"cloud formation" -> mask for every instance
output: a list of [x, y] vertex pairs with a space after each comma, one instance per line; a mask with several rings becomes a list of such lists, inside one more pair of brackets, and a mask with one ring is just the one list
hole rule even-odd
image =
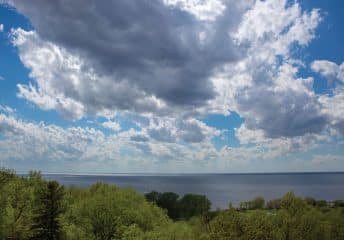
[[[14, 5], [20, 12], [29, 18], [36, 32], [27, 33], [20, 31], [15, 32], [15, 44], [21, 49], [22, 55], [32, 55], [34, 50], [50, 56], [43, 56], [50, 59], [47, 69], [62, 76], [55, 76], [59, 84], [51, 83], [50, 90], [81, 103], [92, 110], [105, 108], [155, 112], [159, 105], [165, 104], [178, 107], [199, 106], [204, 104], [216, 95], [209, 77], [213, 69], [219, 64], [233, 61], [236, 57], [235, 50], [230, 38], [226, 32], [220, 32], [219, 26], [214, 23], [210, 25], [199, 21], [189, 12], [177, 7], [173, 7], [158, 0], [139, 0], [129, 3], [123, 0], [109, 1], [106, 6], [98, 1], [89, 1], [88, 5], [82, 2], [46, 1], [37, 0], [30, 2], [10, 0], [10, 4]], [[23, 62], [35, 72], [42, 59], [37, 57], [34, 62], [29, 62], [23, 57]], [[87, 76], [72, 80], [70, 74], [79, 75], [70, 71], [75, 67], [80, 71], [86, 71]], [[50, 94], [47, 89], [39, 88], [37, 94], [46, 95]], [[57, 65], [69, 70], [67, 74], [55, 70]], [[221, 2], [213, 0], [214, 4], [209, 4], [210, 8], [216, 7]], [[189, 10], [197, 8], [198, 4], [194, 7], [182, 3]], [[218, 42], [227, 42], [220, 46], [216, 46]], [[213, 32], [208, 36], [207, 31]], [[44, 74], [45, 78], [50, 75]], [[78, 66], [67, 66], [69, 64]]]
[[313, 61], [311, 65], [311, 69], [315, 72], [319, 73], [320, 74], [329, 80], [338, 80], [343, 83], [344, 83], [344, 62], [338, 65], [336, 63], [326, 60], [315, 60], [317, 61]]
[[[320, 9], [302, 9], [300, 3], [283, 0], [252, 1], [210, 0], [110, 0], [106, 6], [99, 1], [91, 0], [86, 4], [82, 1], [52, 1], [36, 0], [30, 1], [8, 0], [7, 2], [28, 18], [33, 26], [33, 30], [12, 29], [11, 41], [17, 49], [21, 61], [30, 72], [31, 83], [18, 83], [18, 97], [28, 100], [44, 110], [55, 110], [66, 119], [74, 120], [89, 117], [104, 117], [108, 120], [99, 124], [112, 132], [108, 135], [98, 129], [65, 129], [54, 126], [41, 125], [46, 132], [55, 132], [62, 137], [61, 144], [54, 142], [50, 143], [55, 156], [68, 153], [71, 159], [96, 159], [114, 161], [120, 159], [154, 165], [159, 161], [166, 162], [171, 160], [191, 163], [197, 159], [200, 163], [221, 166], [228, 164], [247, 164], [255, 158], [262, 160], [277, 158], [284, 154], [301, 152], [318, 147], [319, 143], [344, 134], [343, 84], [344, 78], [343, 65], [324, 60], [316, 60], [308, 67], [296, 53], [303, 50], [316, 36], [316, 28], [323, 19]], [[229, 115], [232, 111], [237, 113], [246, 121], [234, 132], [241, 145], [238, 149], [225, 146], [219, 149], [211, 142], [225, 133], [198, 120], [210, 114]], [[28, 128], [39, 128], [34, 124], [2, 114], [0, 131], [5, 133], [8, 141], [21, 141], [13, 132], [19, 130], [24, 137]], [[300, 70], [309, 67], [330, 81], [337, 81], [330, 96], [315, 94], [313, 87], [313, 76], [300, 76]], [[115, 120], [115, 116], [126, 116], [138, 126], [139, 130], [126, 130]], [[80, 145], [67, 147], [71, 135], [80, 137]], [[47, 154], [42, 150], [37, 150], [43, 156]]]
[[[299, 137], [292, 139], [280, 139], [276, 141], [272, 139], [265, 142], [250, 148], [244, 147], [233, 148], [227, 147], [217, 150], [211, 143], [209, 139], [196, 143], [192, 141], [187, 144], [181, 144], [177, 142], [162, 142], [153, 137], [147, 135], [147, 129], [137, 130], [132, 129], [108, 135], [97, 129], [88, 127], [76, 127], [62, 128], [55, 125], [25, 121], [11, 115], [0, 113], [0, 133], [2, 137], [0, 141], [0, 162], [4, 162], [9, 166], [13, 161], [20, 165], [19, 169], [27, 170], [34, 167], [45, 171], [56, 172], [68, 170], [72, 172], [92, 172], [96, 171], [109, 172], [120, 172], [133, 171], [142, 172], [142, 169], [149, 172], [194, 172], [205, 171], [226, 172], [245, 168], [248, 171], [256, 171], [263, 162], [269, 162], [282, 155], [286, 156], [301, 151], [305, 152], [317, 147], [319, 143], [329, 139], [324, 136], [317, 136]], [[243, 128], [240, 132], [248, 130]], [[259, 164], [254, 163], [259, 159]]]
[[178, 7], [185, 11], [189, 12], [194, 15], [194, 16], [200, 20], [207, 21], [215, 21], [218, 16], [222, 15], [226, 7], [222, 1], [220, 0], [167, 0], [163, 0], [163, 2], [167, 5], [175, 7]]
[[103, 122], [102, 125], [102, 126], [111, 130], [115, 132], [120, 131], [121, 129], [121, 127], [119, 123], [112, 121], [108, 120], [110, 121]]
[[291, 53], [295, 46], [304, 47], [313, 39], [315, 29], [321, 20], [319, 10], [315, 9], [309, 12], [302, 11], [298, 3], [289, 4], [285, 1], [256, 1], [253, 7], [243, 15], [242, 21], [236, 31], [231, 34], [245, 57], [235, 63], [228, 64], [214, 79], [214, 83], [220, 93], [221, 101], [230, 103], [227, 107], [237, 112], [245, 119], [246, 127], [252, 130], [262, 130], [264, 136], [273, 138], [302, 136], [308, 133], [320, 133], [325, 127], [327, 122], [326, 118], [321, 112], [321, 106], [313, 90], [313, 78], [298, 78], [298, 71], [303, 64]]

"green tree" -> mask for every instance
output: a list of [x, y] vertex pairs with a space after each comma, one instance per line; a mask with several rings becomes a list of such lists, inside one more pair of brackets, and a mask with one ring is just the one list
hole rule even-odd
[[39, 206], [36, 210], [36, 214], [34, 218], [34, 223], [32, 229], [34, 233], [32, 239], [39, 240], [57, 240], [61, 239], [61, 231], [60, 220], [59, 218], [63, 210], [62, 202], [64, 194], [64, 188], [55, 181], [49, 181], [48, 183], [43, 185], [43, 186], [38, 193], [38, 202]]
[[253, 199], [250, 203], [251, 207], [250, 205], [250, 209], [260, 209], [264, 208], [265, 201], [263, 197], [257, 197]]
[[307, 204], [314, 207], [315, 205], [316, 207], [316, 200], [314, 198], [310, 197], [305, 197], [304, 200]]
[[330, 238], [328, 239], [335, 240], [344, 239], [344, 211], [341, 209], [337, 209], [334, 209], [329, 212], [326, 213], [324, 217], [328, 222], [329, 224]]
[[[0, 187], [0, 239], [27, 239], [31, 233], [30, 228], [32, 223], [31, 221], [33, 201], [33, 189], [26, 178], [17, 176], [10, 174], [6, 171], [7, 172], [0, 172], [2, 176], [6, 175], [7, 179]], [[2, 178], [3, 181], [6, 178]]]
[[333, 207], [344, 207], [344, 200], [336, 200], [335, 202], [334, 200]]
[[293, 217], [298, 214], [302, 214], [303, 212], [307, 210], [307, 205], [305, 201], [303, 199], [296, 197], [294, 193], [292, 192], [288, 192], [282, 197], [281, 202], [281, 208], [284, 209]]
[[245, 210], [253, 210], [265, 208], [264, 207], [265, 202], [264, 198], [260, 197], [257, 197], [253, 199], [253, 200], [245, 202], [241, 202], [240, 205], [240, 209]]
[[[68, 211], [66, 212], [65, 217], [67, 223], [65, 228], [68, 232], [68, 237], [73, 235], [74, 230], [78, 232], [78, 236], [73, 236], [76, 239], [108, 240], [113, 239], [140, 239], [138, 235], [151, 231], [158, 226], [163, 226], [167, 225], [169, 221], [163, 210], [147, 202], [143, 196], [130, 189], [121, 189], [107, 184], [99, 183], [86, 190], [78, 189], [68, 189], [71, 191], [67, 193], [67, 201], [69, 205]], [[71, 229], [70, 225], [74, 225]]]
[[279, 229], [275, 228], [273, 215], [272, 217], [269, 213], [270, 212], [260, 210], [256, 210], [248, 215], [246, 213], [245, 218], [246, 218], [245, 233], [245, 235], [244, 233], [245, 239], [251, 240], [249, 239], [262, 240], [277, 240], [282, 239], [282, 235]]
[[316, 209], [311, 209], [294, 219], [294, 225], [292, 226], [291, 235], [291, 239], [296, 240], [322, 240], [326, 239], [324, 234], [326, 233], [322, 227], [321, 214], [320, 212], [315, 210]]
[[177, 219], [180, 217], [179, 214], [179, 210], [178, 201], [179, 195], [173, 192], [163, 192], [165, 193], [161, 193], [157, 201], [157, 205], [162, 208], [167, 210], [167, 213], [169, 217], [173, 219]]
[[266, 204], [266, 208], [269, 209], [280, 209], [281, 205], [281, 199], [275, 199], [268, 201]]
[[209, 231], [210, 239], [215, 240], [244, 240], [244, 236], [246, 227], [246, 223], [245, 220], [241, 214], [234, 209], [230, 209], [221, 213], [210, 222], [209, 227]]
[[211, 203], [207, 198], [207, 197], [203, 195], [191, 194], [186, 194], [179, 200], [180, 217], [184, 219], [189, 219], [194, 216], [198, 216], [206, 214], [210, 210], [211, 204]]
[[151, 191], [151, 192], [145, 194], [145, 196], [146, 200], [150, 202], [157, 203], [160, 197], [161, 197], [161, 193], [155, 191]]

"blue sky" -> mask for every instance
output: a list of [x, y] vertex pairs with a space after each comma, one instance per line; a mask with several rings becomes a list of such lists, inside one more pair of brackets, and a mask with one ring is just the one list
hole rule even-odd
[[135, 1], [134, 5], [124, 1], [110, 1], [107, 6], [92, 0], [80, 7], [79, 0], [67, 3], [36, 0], [29, 3], [13, 0], [0, 5], [0, 165], [20, 171], [36, 169], [46, 172], [143, 172], [166, 173], [201, 172], [253, 172], [344, 171], [344, 50], [342, 46], [344, 35], [342, 28], [344, 4], [340, 1], [246, 1], [210, 0], [204, 1], [172, 0]]

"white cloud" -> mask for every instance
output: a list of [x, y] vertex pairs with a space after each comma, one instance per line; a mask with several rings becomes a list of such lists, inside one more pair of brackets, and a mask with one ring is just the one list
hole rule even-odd
[[[147, 141], [139, 143], [131, 138], [138, 135], [146, 136], [144, 132], [131, 129], [127, 131], [120, 132], [115, 135], [106, 135], [102, 132], [93, 128], [89, 128], [73, 127], [64, 129], [55, 125], [23, 121], [14, 117], [0, 114], [0, 134], [2, 134], [0, 141], [0, 149], [1, 153], [0, 160], [8, 164], [12, 161], [18, 165], [28, 168], [33, 168], [33, 167], [47, 171], [57, 170], [63, 166], [71, 167], [70, 171], [92, 171], [96, 170], [121, 171], [138, 171], [142, 172], [142, 164], [146, 164], [144, 170], [151, 171], [156, 167], [163, 165], [173, 166], [176, 161], [192, 170], [195, 154], [199, 154], [203, 152], [198, 161], [207, 161], [209, 158], [209, 152], [215, 152], [214, 148], [207, 143], [186, 145], [178, 143], [173, 143], [161, 142], [147, 136]], [[207, 152], [203, 147], [207, 146]]]
[[214, 137], [219, 135], [220, 131], [208, 126], [202, 122], [198, 120], [194, 119], [184, 119], [184, 120], [172, 118], [152, 118], [149, 125], [146, 129], [148, 135], [153, 139], [163, 142], [178, 142], [197, 143], [209, 141]]
[[[65, 129], [50, 125], [30, 123], [2, 115], [0, 131], [5, 132], [6, 138], [0, 141], [0, 149], [8, 153], [16, 148], [17, 159], [34, 158], [34, 153], [47, 161], [70, 160], [84, 163], [85, 167], [110, 165], [117, 169], [125, 169], [130, 165], [153, 170], [164, 165], [168, 171], [178, 170], [193, 171], [202, 166], [221, 171], [249, 165], [255, 160], [263, 161], [316, 148], [320, 142], [329, 140], [328, 131], [344, 129], [342, 108], [343, 96], [339, 90], [332, 96], [317, 96], [312, 89], [313, 77], [299, 77], [299, 69], [305, 64], [293, 54], [293, 48], [306, 46], [315, 36], [315, 30], [321, 19], [320, 10], [303, 11], [299, 3], [282, 0], [256, 1], [245, 14], [241, 11], [247, 7], [232, 5], [227, 1], [165, 0], [170, 9], [180, 9], [176, 11], [167, 11], [165, 6], [158, 6], [157, 10], [171, 14], [161, 22], [155, 20], [156, 15], [142, 15], [137, 19], [148, 21], [143, 23], [143, 30], [138, 29], [140, 22], [133, 22], [130, 16], [119, 15], [115, 18], [105, 10], [104, 16], [95, 12], [96, 19], [83, 19], [82, 26], [63, 26], [64, 13], [61, 9], [51, 10], [50, 2], [36, 0], [37, 5], [55, 15], [45, 19], [46, 13], [22, 1], [14, 1], [19, 10], [28, 16], [36, 30], [28, 32], [18, 28], [12, 32], [14, 45], [18, 48], [21, 61], [30, 71], [31, 83], [18, 84], [18, 96], [27, 100], [46, 110], [53, 109], [68, 119], [77, 119], [87, 116], [102, 116], [112, 120], [117, 115], [136, 117], [139, 130], [120, 131], [122, 126], [111, 120], [101, 123], [104, 127], [114, 130], [115, 134], [109, 136], [96, 129], [71, 128]], [[218, 151], [212, 144], [212, 138], [221, 136], [222, 132], [203, 123], [195, 118], [214, 113], [227, 115], [233, 110], [246, 120], [244, 124], [234, 132], [243, 146], [236, 148], [224, 147]], [[312, 64], [312, 70], [342, 79], [342, 65], [326, 64], [318, 61]], [[132, 35], [120, 28], [111, 28], [118, 17], [134, 29]], [[90, 25], [98, 35], [88, 38]], [[108, 27], [98, 26], [96, 22], [109, 22]], [[126, 1], [112, 1], [111, 4], [120, 4], [125, 7]], [[146, 45], [141, 45], [136, 40], [139, 36]], [[143, 14], [133, 8], [131, 14]], [[79, 11], [93, 10], [98, 8], [83, 8]], [[10, 159], [9, 153], [2, 158]]]
[[[13, 42], [18, 49], [22, 61], [31, 71], [30, 75], [35, 84], [18, 85], [19, 96], [33, 102], [44, 109], [55, 109], [67, 118], [77, 119], [87, 115], [100, 115], [105, 112], [112, 113], [123, 110], [146, 114], [171, 116], [182, 119], [213, 113], [229, 114], [230, 111], [235, 111], [247, 120], [247, 128], [263, 130], [267, 135], [275, 137], [302, 135], [310, 132], [321, 131], [326, 121], [320, 114], [319, 105], [312, 89], [312, 78], [297, 78], [297, 59], [292, 59], [290, 52], [293, 44], [306, 45], [314, 36], [314, 31], [321, 18], [318, 10], [303, 12], [298, 3], [289, 4], [284, 0], [277, 1], [258, 1], [243, 16], [238, 28], [228, 29], [233, 39], [226, 39], [228, 47], [234, 39], [237, 43], [236, 50], [242, 52], [242, 58], [237, 61], [221, 61], [207, 81], [212, 84], [203, 84], [196, 94], [197, 98], [204, 94], [217, 96], [205, 102], [206, 96], [202, 97], [202, 104], [188, 105], [184, 97], [193, 95], [195, 85], [189, 82], [194, 77], [187, 77], [180, 88], [173, 83], [180, 81], [175, 78], [164, 78], [166, 72], [170, 76], [175, 76], [176, 69], [159, 69], [159, 81], [163, 81], [163, 87], [151, 77], [136, 83], [121, 76], [114, 70], [111, 74], [99, 72], [99, 68], [93, 68], [88, 59], [77, 51], [60, 46], [55, 43], [44, 40], [35, 32], [28, 32], [18, 29], [13, 32]], [[206, 6], [215, 6], [221, 2], [173, 1], [168, 3], [181, 7], [198, 8], [199, 4]], [[28, 13], [39, 28], [40, 32], [44, 30], [37, 18], [26, 5], [18, 2], [18, 8]], [[209, 44], [215, 44], [218, 40], [214, 39], [204, 47], [216, 55]], [[149, 86], [159, 91], [155, 95], [144, 89]], [[169, 102], [171, 96], [179, 105]], [[169, 133], [163, 134], [167, 141]], [[191, 67], [202, 69], [201, 65]], [[226, 8], [220, 11], [230, 11]], [[156, 131], [153, 135], [160, 135]], [[267, 121], [275, 119], [272, 123]], [[179, 94], [184, 95], [179, 99]]]
[[3, 112], [7, 114], [12, 114], [16, 112], [16, 109], [14, 109], [8, 106], [4, 106], [0, 104], [0, 112]]
[[178, 7], [193, 14], [194, 16], [200, 20], [207, 21], [215, 21], [218, 16], [222, 15], [226, 7], [221, 0], [163, 0], [164, 3], [171, 6]]
[[310, 40], [314, 38], [314, 31], [321, 19], [318, 9], [313, 9], [310, 13], [302, 12], [300, 5], [296, 2], [288, 6], [287, 0], [270, 0], [266, 1], [256, 1], [254, 7], [245, 13], [237, 31], [231, 35], [240, 44], [247, 43], [252, 46], [259, 47], [258, 51], [271, 51], [275, 54], [287, 55], [289, 50], [290, 44], [296, 42], [301, 45], [307, 45]]
[[267, 138], [266, 138], [263, 130], [258, 129], [256, 130], [248, 129], [245, 124], [244, 124], [239, 127], [239, 128], [235, 130], [235, 134], [237, 138], [238, 138], [241, 144], [260, 143], [266, 142], [267, 140]]
[[340, 88], [335, 89], [333, 95], [331, 96], [324, 95], [319, 97], [319, 100], [322, 105], [322, 112], [327, 116], [328, 116], [329, 121], [329, 125], [337, 131], [342, 135], [344, 135], [344, 88], [342, 87], [338, 87]]
[[[18, 84], [18, 96], [26, 99], [36, 104], [41, 108], [46, 110], [55, 109], [67, 119], [79, 119], [87, 114], [94, 115], [116, 111], [119, 108], [132, 108], [135, 110], [144, 112], [153, 110], [157, 111], [165, 106], [161, 101], [151, 96], [145, 96], [145, 94], [126, 82], [113, 82], [110, 76], [99, 76], [92, 69], [86, 67], [82, 59], [53, 44], [40, 39], [36, 32], [32, 31], [28, 32], [21, 29], [17, 29], [12, 32], [13, 38], [13, 43], [20, 51], [20, 58], [24, 65], [31, 70], [30, 77], [38, 84], [36, 86], [30, 83], [29, 85]], [[84, 101], [91, 101], [94, 105], [86, 105]], [[99, 108], [96, 107], [100, 104]]]
[[121, 129], [121, 127], [119, 123], [112, 121], [106, 121], [108, 122], [103, 122], [102, 125], [104, 127], [110, 129], [115, 132], [120, 131]]
[[336, 63], [326, 60], [316, 60], [311, 63], [311, 69], [315, 72], [317, 72], [324, 76], [326, 78], [330, 80], [338, 80], [342, 82], [344, 82], [344, 62], [339, 65], [336, 64]]
[[[237, 58], [237, 50], [227, 33], [232, 30], [240, 14], [238, 5], [242, 4], [231, 3], [232, 8], [228, 10], [220, 0], [175, 2], [178, 6], [182, 5], [207, 17], [213, 9], [222, 10], [225, 20], [219, 17], [212, 21], [201, 22], [188, 11], [183, 11], [178, 7], [172, 7], [160, 1], [134, 0], [133, 5], [124, 0], [115, 0], [109, 1], [106, 9], [99, 1], [91, 0], [86, 6], [82, 1], [66, 3], [54, 4], [49, 1], [35, 0], [30, 3], [13, 0], [8, 2], [29, 19], [34, 29], [33, 36], [17, 31], [15, 38], [20, 55], [36, 54], [29, 49], [37, 51], [52, 61], [45, 64], [45, 69], [37, 63], [44, 63], [38, 57], [34, 59], [23, 58], [23, 60], [34, 60], [33, 64], [24, 63], [34, 73], [45, 73], [47, 78], [53, 76], [57, 79], [62, 79], [63, 84], [50, 84], [49, 90], [85, 105], [85, 114], [106, 110], [126, 110], [147, 113], [169, 114], [194, 109], [207, 104], [207, 101], [217, 96], [208, 77], [219, 63], [232, 62]], [[35, 87], [44, 95], [47, 90], [41, 81], [34, 76]], [[66, 14], [65, 7], [72, 9], [73, 14]], [[98, 33], [91, 36], [89, 32], [90, 27]], [[56, 65], [67, 72], [60, 73]], [[68, 65], [67, 58], [76, 68]], [[204, 37], [200, 38], [200, 33], [206, 33]], [[19, 35], [23, 37], [24, 42], [19, 40]], [[29, 48], [30, 43], [33, 48]]]
[[[320, 141], [328, 141], [322, 136], [299, 137], [294, 139], [264, 140], [266, 142], [249, 147], [240, 147], [236, 148], [224, 147], [218, 150], [213, 145], [210, 138], [197, 143], [192, 142], [184, 143], [182, 137], [177, 138], [177, 142], [164, 142], [149, 136], [146, 129], [136, 131], [132, 129], [116, 133], [115, 135], [107, 135], [100, 131], [93, 128], [72, 127], [64, 129], [55, 125], [24, 121], [11, 116], [0, 114], [0, 153], [0, 161], [7, 165], [16, 164], [16, 168], [25, 171], [34, 168], [46, 171], [66, 171], [66, 167], [72, 172], [92, 172], [96, 171], [117, 172], [140, 172], [144, 171], [151, 172], [157, 171], [162, 172], [196, 172], [203, 171], [230, 172], [247, 170], [252, 171], [259, 169], [264, 161], [271, 161], [278, 157], [285, 156], [315, 148]], [[145, 137], [145, 141], [138, 141], [134, 138], [139, 135]], [[279, 168], [274, 164], [275, 169]]]
[[272, 138], [301, 136], [310, 133], [320, 133], [326, 126], [326, 118], [321, 111], [321, 105], [312, 88], [313, 78], [298, 78], [298, 72], [302, 62], [292, 55], [292, 50], [295, 46], [303, 46], [308, 44], [314, 36], [314, 31], [321, 19], [319, 10], [313, 10], [309, 12], [302, 11], [298, 3], [287, 4], [285, 0], [277, 1], [256, 1], [255, 5], [245, 13], [237, 30], [231, 34], [238, 44], [238, 48], [242, 50], [245, 57], [236, 63], [227, 64], [213, 76], [213, 82], [218, 93], [218, 97], [212, 102], [214, 109], [218, 108], [223, 114], [227, 108], [240, 114], [245, 120], [245, 127], [253, 131], [259, 131], [266, 136]]
[[0, 32], [3, 32], [4, 30], [4, 25], [2, 24], [0, 24]]
[[294, 4], [286, 10], [286, 0], [278, 0], [276, 1], [256, 1], [254, 6], [248, 11], [244, 15], [240, 24], [237, 32], [232, 36], [240, 43], [247, 41], [252, 42], [270, 37], [278, 38], [282, 33], [284, 29], [295, 21], [300, 15], [300, 9], [298, 4]]

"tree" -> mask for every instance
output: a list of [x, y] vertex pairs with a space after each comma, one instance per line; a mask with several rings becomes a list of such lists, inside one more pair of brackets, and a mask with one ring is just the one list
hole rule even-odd
[[155, 191], [151, 191], [151, 192], [145, 194], [145, 196], [146, 200], [150, 202], [157, 203], [161, 195], [160, 193]]
[[5, 185], [8, 182], [14, 179], [15, 178], [16, 178], [15, 172], [12, 170], [7, 169], [3, 168], [0, 168], [0, 189], [1, 191], [1, 187]]
[[305, 197], [304, 200], [308, 205], [312, 206], [316, 206], [316, 202], [317, 202], [314, 198], [310, 197]]
[[323, 200], [319, 200], [315, 202], [317, 203], [315, 205], [318, 207], [326, 207], [327, 205], [327, 201]]
[[275, 199], [268, 201], [266, 204], [266, 208], [269, 209], [280, 209], [281, 205], [280, 207], [281, 203], [281, 199]]
[[179, 202], [180, 216], [181, 217], [185, 219], [188, 219], [194, 216], [198, 216], [203, 215], [209, 211], [211, 206], [211, 202], [203, 195], [191, 194], [187, 194], [183, 196]]
[[62, 202], [64, 194], [64, 188], [55, 181], [49, 181], [48, 183], [43, 185], [43, 186], [38, 193], [38, 202], [39, 206], [36, 210], [36, 214], [34, 218], [34, 223], [32, 227], [33, 233], [32, 239], [39, 240], [57, 240], [61, 239], [61, 228], [59, 220], [59, 216], [63, 211]]
[[166, 226], [170, 221], [164, 212], [157, 206], [148, 203], [142, 195], [137, 193], [131, 189], [120, 189], [115, 186], [102, 183], [98, 183], [87, 189], [75, 189], [71, 190], [69, 198], [73, 198], [74, 201], [67, 200], [71, 204], [64, 215], [68, 226], [74, 225], [73, 228], [67, 229], [69, 237], [73, 235], [74, 231], [78, 231], [80, 238], [75, 237], [74, 239], [110, 240], [115, 239], [142, 239], [137, 236], [145, 232], [151, 231], [158, 226]]
[[344, 200], [336, 200], [335, 202], [334, 200], [333, 207], [344, 207]]
[[161, 193], [160, 196], [157, 201], [157, 205], [162, 208], [166, 209], [167, 211], [168, 216], [173, 219], [178, 219], [179, 217], [178, 201], [179, 195], [173, 192], [163, 192], [165, 193]]
[[215, 240], [243, 240], [245, 232], [246, 224], [241, 214], [234, 209], [230, 209], [221, 213], [212, 220], [209, 225], [209, 229], [210, 239]]
[[251, 206], [250, 209], [260, 209], [264, 208], [265, 201], [263, 197], [258, 197], [254, 198], [251, 202]]
[[282, 239], [282, 234], [278, 228], [275, 228], [273, 219], [274, 220], [273, 216], [269, 215], [267, 211], [260, 210], [256, 210], [249, 214], [250, 215], [245, 215], [246, 219], [245, 232], [245, 239], [266, 240], [277, 240]]
[[288, 192], [282, 197], [281, 202], [281, 208], [286, 210], [291, 216], [295, 216], [297, 214], [301, 214], [307, 209], [307, 205], [305, 201], [300, 198], [296, 197], [294, 193], [292, 192]]
[[256, 198], [250, 201], [245, 202], [241, 202], [240, 205], [240, 209], [245, 210], [249, 210], [262, 209], [264, 206], [265, 202], [264, 198], [260, 197], [256, 197]]
[[31, 222], [33, 199], [33, 189], [26, 178], [16, 176], [14, 172], [9, 170], [0, 170], [0, 235], [0, 239], [28, 239], [31, 233], [31, 228], [32, 222]]

